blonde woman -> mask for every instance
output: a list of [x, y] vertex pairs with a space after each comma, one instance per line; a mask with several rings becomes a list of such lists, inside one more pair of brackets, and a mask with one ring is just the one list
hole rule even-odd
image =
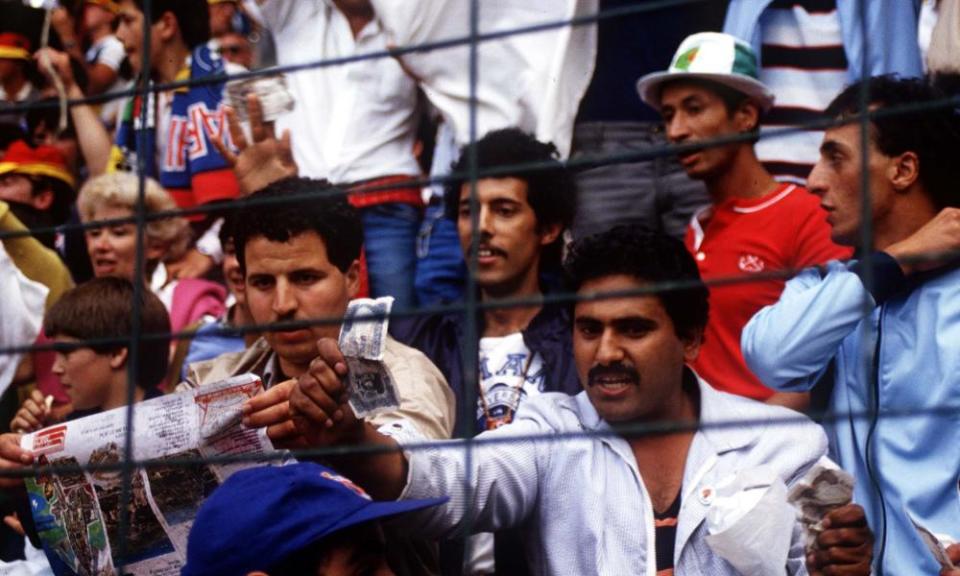
[[[143, 251], [142, 280], [164, 303], [170, 314], [172, 330], [177, 332], [205, 316], [219, 317], [225, 310], [226, 289], [222, 285], [202, 279], [176, 279], [167, 274], [165, 263], [177, 261], [185, 255], [189, 247], [191, 231], [187, 221], [180, 217], [150, 219], [151, 215], [177, 209], [174, 199], [155, 181], [147, 177], [144, 184], [144, 210], [148, 219], [143, 230]], [[139, 194], [139, 181], [136, 174], [121, 172], [100, 175], [91, 179], [82, 187], [77, 202], [81, 221], [85, 224], [104, 223], [85, 229], [87, 249], [96, 277], [117, 276], [135, 281], [137, 254], [137, 228], [134, 222], [111, 223], [110, 220], [129, 219], [134, 216]]]

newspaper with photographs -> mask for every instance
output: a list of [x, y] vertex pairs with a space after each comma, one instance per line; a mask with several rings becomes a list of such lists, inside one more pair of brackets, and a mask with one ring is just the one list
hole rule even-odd
[[40, 473], [26, 482], [37, 531], [49, 554], [56, 554], [58, 561], [51, 560], [51, 565], [64, 564], [69, 571], [60, 570], [56, 573], [102, 576], [121, 574], [158, 576], [177, 575], [185, 562], [188, 533], [201, 502], [234, 471], [262, 464], [252, 461], [182, 465], [182, 461], [199, 461], [218, 456], [254, 456], [275, 451], [263, 429], [248, 429], [241, 424], [243, 402], [264, 390], [259, 376], [244, 374], [193, 390], [159, 397], [135, 404], [133, 454], [135, 461], [152, 460], [150, 466], [133, 468], [127, 503], [127, 526], [122, 552], [119, 537], [120, 509], [123, 475], [119, 465], [124, 457], [127, 411], [126, 406], [56, 425], [22, 437], [21, 446], [35, 454], [38, 466], [75, 467], [76, 472]]

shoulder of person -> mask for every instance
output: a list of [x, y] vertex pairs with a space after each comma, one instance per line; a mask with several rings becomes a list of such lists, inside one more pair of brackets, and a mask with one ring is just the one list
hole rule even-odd
[[751, 399], [715, 390], [707, 384], [702, 387], [701, 408], [701, 424], [704, 432], [719, 451], [740, 450], [742, 459], [747, 463], [772, 464], [787, 481], [798, 472], [827, 453], [827, 438], [823, 428], [801, 413], [784, 407], [771, 405]]
[[[585, 421], [592, 417], [598, 418], [584, 392], [574, 396], [561, 392], [545, 392], [525, 399], [521, 404], [516, 416], [517, 421], [525, 420], [534, 421], [544, 430], [562, 433], [567, 432], [575, 433], [586, 429]], [[585, 412], [583, 402], [591, 406]]]
[[453, 337], [456, 330], [457, 322], [456, 315], [452, 313], [435, 313], [433, 314], [419, 314], [414, 316], [391, 319], [388, 326], [389, 335], [401, 343], [418, 348], [424, 343], [438, 338]]
[[439, 369], [427, 356], [417, 349], [402, 343], [388, 334], [384, 352], [384, 363], [389, 367], [396, 377], [400, 377], [398, 373], [409, 372], [429, 373], [445, 383], [446, 381]]
[[790, 219], [799, 226], [808, 220], [813, 219], [825, 223], [826, 219], [826, 212], [820, 207], [820, 199], [805, 187], [791, 184], [792, 188], [788, 194], [784, 197], [781, 203], [781, 207], [784, 211], [788, 211], [794, 216]]
[[177, 386], [178, 391], [183, 385], [187, 388], [193, 388], [214, 383], [220, 380], [245, 372], [255, 371], [258, 366], [262, 365], [271, 352], [270, 348], [265, 339], [261, 337], [245, 350], [238, 352], [230, 352], [220, 355], [215, 358], [189, 364], [187, 370], [187, 380]]

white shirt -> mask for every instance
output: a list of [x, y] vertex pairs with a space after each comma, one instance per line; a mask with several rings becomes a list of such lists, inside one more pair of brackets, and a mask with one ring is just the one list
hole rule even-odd
[[[290, 129], [294, 156], [302, 176], [327, 179], [336, 183], [347, 183], [391, 175], [419, 176], [420, 170], [413, 152], [418, 117], [416, 85], [392, 57], [360, 60], [344, 65], [326, 66], [287, 74], [288, 85], [296, 101], [295, 109], [277, 120], [277, 132]], [[340, 58], [386, 50], [387, 39], [378, 20], [374, 19], [354, 38], [346, 17], [328, 0], [264, 0], [259, 7], [265, 23], [275, 39], [278, 64], [282, 66]]]
[[479, 339], [479, 378], [482, 397], [478, 398], [477, 414], [478, 422], [478, 430], [484, 430], [486, 426], [485, 418], [488, 412], [490, 417], [496, 419], [515, 413], [520, 404], [527, 398], [542, 393], [544, 375], [541, 356], [535, 353], [531, 359], [530, 352], [524, 343], [522, 333], [518, 332], [504, 337], [488, 337]]
[[[510, 527], [522, 527], [532, 574], [540, 575], [595, 574], [656, 575], [653, 507], [628, 442], [600, 418], [584, 392], [572, 397], [561, 393], [545, 393], [523, 403], [514, 423], [475, 437], [468, 461], [462, 442], [420, 447], [401, 440], [408, 462], [408, 481], [400, 499], [413, 499], [450, 496], [448, 503], [404, 516], [404, 527], [421, 538], [446, 538], [464, 530], [468, 507], [475, 511], [473, 531], [494, 531]], [[736, 472], [767, 465], [789, 486], [826, 453], [827, 441], [821, 428], [793, 411], [716, 391], [700, 380], [700, 428], [695, 435], [686, 459], [674, 558], [676, 575], [733, 575], [738, 573], [707, 546], [705, 520], [716, 484]], [[795, 524], [784, 574], [805, 574], [803, 532]]]
[[55, 576], [43, 551], [44, 550], [33, 547], [29, 540], [25, 538], [24, 553], [25, 560], [18, 560], [7, 562], [0, 561], [0, 575], [5, 576]]
[[[512, 417], [521, 403], [528, 397], [538, 395], [542, 392], [545, 375], [542, 368], [542, 357], [538, 354], [530, 355], [530, 351], [524, 342], [522, 332], [518, 332], [502, 337], [486, 337], [479, 340], [479, 384], [481, 397], [478, 397], [477, 416], [477, 430], [484, 430], [487, 426], [487, 418], [506, 424], [505, 417]], [[468, 570], [470, 574], [495, 574], [494, 537], [489, 532], [471, 536]]]
[[[513, 35], [480, 43], [478, 48], [477, 109], [477, 139], [492, 130], [515, 126], [535, 134], [539, 140], [554, 143], [564, 158], [569, 154], [574, 120], [581, 100], [592, 77], [596, 52], [596, 25], [562, 26], [546, 31]], [[404, 62], [421, 81], [423, 91], [452, 127], [460, 146], [470, 141], [470, 47], [463, 43], [455, 47], [403, 55]], [[371, 0], [376, 12], [393, 44], [403, 46], [470, 37], [470, 2], [466, 0]], [[598, 0], [493, 0], [481, 2], [478, 27], [482, 34], [562, 21], [597, 13], [599, 6]]]
[[[119, 71], [126, 54], [122, 44], [115, 35], [108, 35], [90, 46], [85, 54], [85, 58], [88, 64], [103, 64], [119, 74]], [[100, 119], [109, 127], [114, 126], [123, 108], [126, 98], [116, 98], [100, 104]], [[134, 82], [125, 80], [118, 76], [114, 82], [104, 93], [120, 92], [132, 86]]]
[[[48, 291], [47, 287], [26, 277], [13, 262], [0, 242], [0, 309], [0, 344], [2, 348], [32, 345], [39, 334], [44, 311], [44, 306]], [[0, 395], [2, 395], [13, 379], [22, 354], [0, 354]]]
[[6, 92], [2, 86], [0, 86], [0, 102], [5, 102], [18, 103], [33, 99], [36, 93], [34, 86], [27, 80], [18, 92], [11, 97]]
[[113, 35], [109, 35], [104, 37], [90, 46], [85, 54], [85, 58], [88, 64], [103, 64], [115, 71], [119, 71], [121, 64], [126, 56], [124, 48], [121, 42]]

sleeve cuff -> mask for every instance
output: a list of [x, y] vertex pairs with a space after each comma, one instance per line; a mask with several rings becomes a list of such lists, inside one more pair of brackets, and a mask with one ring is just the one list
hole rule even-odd
[[[884, 302], [904, 288], [907, 283], [907, 279], [902, 269], [895, 259], [887, 253], [878, 251], [871, 254], [872, 286], [864, 284], [878, 305]], [[866, 264], [862, 259], [851, 266], [851, 270], [863, 280]]]

